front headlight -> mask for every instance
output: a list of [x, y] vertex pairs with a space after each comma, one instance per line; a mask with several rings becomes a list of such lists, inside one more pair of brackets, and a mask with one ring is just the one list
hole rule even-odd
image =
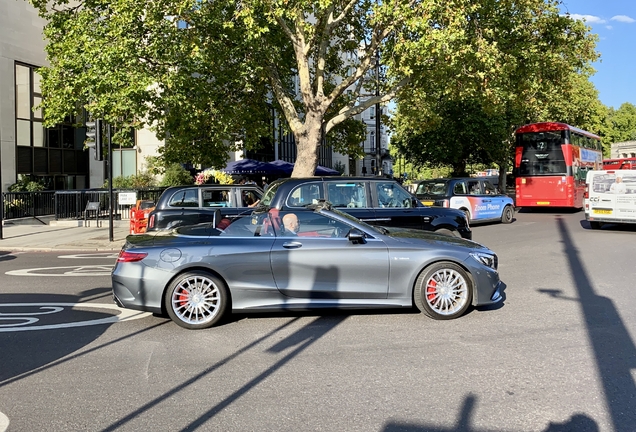
[[469, 255], [480, 263], [497, 271], [498, 265], [498, 260], [497, 255], [493, 254], [489, 254], [477, 252], [473, 252]]

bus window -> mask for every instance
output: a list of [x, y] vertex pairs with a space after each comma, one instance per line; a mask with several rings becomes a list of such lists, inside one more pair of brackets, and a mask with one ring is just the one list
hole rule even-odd
[[526, 133], [518, 135], [518, 145], [522, 147], [521, 162], [519, 168], [519, 176], [566, 174], [566, 165], [561, 145], [562, 141], [561, 133], [557, 131], [553, 132]]

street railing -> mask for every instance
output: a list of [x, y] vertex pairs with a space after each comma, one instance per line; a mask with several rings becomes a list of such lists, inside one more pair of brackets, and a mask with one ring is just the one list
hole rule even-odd
[[[55, 219], [85, 219], [86, 206], [88, 202], [95, 202], [99, 203], [98, 217], [108, 217], [109, 211], [110, 196], [108, 190], [71, 190], [67, 191], [56, 191], [55, 196]], [[119, 193], [135, 192], [137, 200], [152, 200], [156, 203], [164, 188], [157, 188], [155, 189], [149, 189], [125, 190], [121, 189], [113, 190], [114, 205], [113, 208], [113, 215], [115, 219], [130, 219], [130, 211], [134, 204], [123, 204], [119, 202]]]
[[2, 193], [3, 215], [3, 219], [13, 219], [17, 218], [45, 216], [54, 214], [55, 210], [55, 204], [54, 191], [40, 191], [36, 192], [10, 192]]
[[[3, 219], [14, 219], [30, 217], [54, 216], [56, 220], [65, 219], [84, 219], [88, 202], [99, 202], [99, 209], [97, 213], [91, 212], [92, 217], [97, 216], [101, 218], [108, 217], [110, 197], [107, 189], [96, 189], [94, 190], [73, 190], [29, 192], [7, 192], [1, 194], [3, 211], [1, 215]], [[154, 188], [152, 189], [121, 189], [113, 190], [114, 203], [113, 212], [115, 219], [129, 219], [130, 210], [135, 204], [119, 204], [119, 192], [134, 192], [137, 199], [157, 201], [164, 188]]]

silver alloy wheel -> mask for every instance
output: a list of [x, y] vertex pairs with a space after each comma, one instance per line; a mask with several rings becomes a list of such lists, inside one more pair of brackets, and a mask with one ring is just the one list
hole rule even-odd
[[453, 315], [465, 307], [469, 297], [468, 286], [467, 282], [463, 275], [453, 269], [443, 268], [433, 273], [427, 280], [425, 287], [425, 296], [428, 306], [436, 313], [444, 316]]
[[200, 325], [205, 324], [213, 320], [218, 315], [222, 305], [221, 301], [221, 292], [218, 286], [211, 279], [201, 275], [190, 275], [180, 281], [172, 292], [171, 303], [172, 310], [178, 319], [187, 324], [194, 325]]

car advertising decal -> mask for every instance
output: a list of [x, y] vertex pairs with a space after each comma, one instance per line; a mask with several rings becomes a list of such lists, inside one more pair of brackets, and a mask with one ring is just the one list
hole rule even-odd
[[497, 218], [501, 216], [502, 210], [500, 202], [491, 202], [491, 200], [480, 197], [452, 197], [450, 206], [457, 209], [464, 208], [469, 208], [470, 210], [472, 220], [487, 219]]

